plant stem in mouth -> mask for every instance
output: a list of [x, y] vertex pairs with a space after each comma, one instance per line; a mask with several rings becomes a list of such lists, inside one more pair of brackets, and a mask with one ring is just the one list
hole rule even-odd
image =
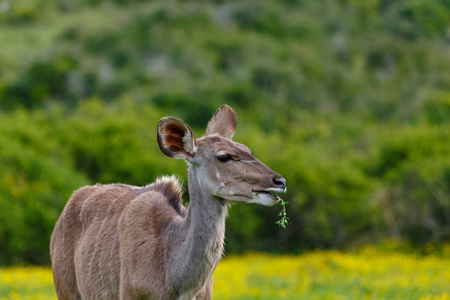
[[280, 202], [280, 203], [282, 206], [283, 207], [281, 212], [277, 215], [280, 217], [282, 217], [275, 223], [284, 228], [286, 228], [287, 224], [288, 224], [288, 220], [289, 218], [287, 217], [286, 210], [285, 206], [288, 204], [288, 201], [284, 201], [283, 199], [279, 198]]

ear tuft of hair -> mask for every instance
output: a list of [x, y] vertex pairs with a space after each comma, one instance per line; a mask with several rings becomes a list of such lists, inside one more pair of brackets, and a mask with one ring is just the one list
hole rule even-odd
[[186, 209], [182, 203], [182, 199], [183, 191], [182, 185], [178, 177], [174, 175], [170, 176], [162, 176], [157, 178], [155, 182], [147, 186], [151, 190], [158, 192], [164, 195], [168, 200], [168, 202], [180, 216], [185, 217], [187, 212]]

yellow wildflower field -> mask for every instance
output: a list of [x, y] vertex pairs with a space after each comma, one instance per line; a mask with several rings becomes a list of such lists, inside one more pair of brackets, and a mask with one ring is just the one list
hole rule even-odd
[[359, 252], [347, 253], [336, 251], [316, 251], [297, 256], [276, 256], [253, 254], [226, 258], [217, 268], [214, 278], [214, 294], [216, 299], [328, 299], [332, 300], [347, 299], [430, 299], [450, 300], [450, 257], [445, 258], [434, 256], [420, 256], [397, 253], [382, 254], [377, 252], [375, 248], [367, 247]]
[[[299, 255], [274, 255], [251, 253], [239, 256], [227, 256], [219, 264], [214, 274], [214, 299], [359, 299], [409, 299], [432, 300], [450, 300], [450, 254], [422, 256], [397, 252], [381, 253], [372, 247], [366, 247], [358, 251], [349, 253], [337, 251], [314, 251]], [[56, 299], [51, 272], [49, 267], [9, 267], [0, 269], [0, 299], [34, 299], [38, 300]]]

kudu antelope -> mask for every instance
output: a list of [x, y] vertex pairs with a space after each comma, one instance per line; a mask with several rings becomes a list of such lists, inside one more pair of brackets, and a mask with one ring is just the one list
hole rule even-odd
[[144, 187], [116, 184], [85, 186], [74, 192], [57, 222], [51, 238], [50, 248], [54, 281], [58, 299], [212, 299], [212, 274], [222, 255], [228, 201], [236, 201], [272, 205], [280, 199], [273, 192], [285, 192], [286, 180], [255, 158], [247, 147], [231, 140], [236, 126], [236, 115], [228, 105], [219, 108], [208, 124], [205, 137], [196, 139], [188, 125], [173, 117], [162, 118], [157, 125], [157, 141], [162, 152], [169, 157], [186, 159], [189, 166], [188, 186], [190, 198], [188, 209], [182, 205], [182, 188], [175, 177], [163, 177]]

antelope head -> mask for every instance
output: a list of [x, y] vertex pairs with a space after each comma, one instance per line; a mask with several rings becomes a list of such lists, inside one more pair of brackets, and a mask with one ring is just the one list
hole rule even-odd
[[231, 201], [256, 203], [268, 206], [275, 204], [280, 199], [275, 193], [286, 192], [286, 180], [254, 157], [250, 149], [246, 146], [232, 140], [236, 127], [237, 121], [235, 113], [229, 106], [223, 104], [208, 123], [205, 136], [196, 140], [191, 129], [187, 124], [180, 120], [172, 117], [166, 117], [161, 119], [158, 124], [158, 144], [162, 152], [169, 157], [186, 159], [195, 170], [200, 188], [214, 197]]

